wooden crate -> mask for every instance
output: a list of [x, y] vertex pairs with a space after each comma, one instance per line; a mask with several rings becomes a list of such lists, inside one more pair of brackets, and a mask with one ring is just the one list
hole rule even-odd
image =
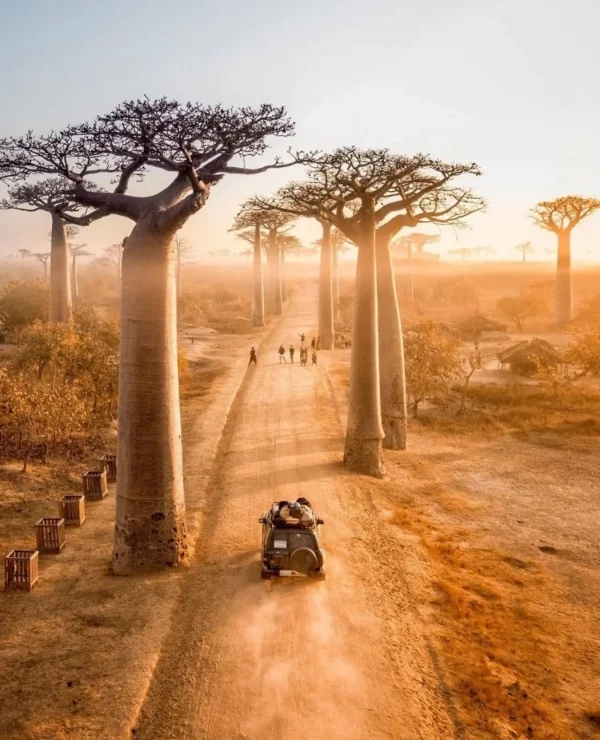
[[34, 550], [14, 549], [5, 558], [5, 590], [11, 588], [31, 591], [39, 576], [38, 563], [38, 551]]
[[66, 544], [65, 523], [64, 518], [52, 517], [46, 517], [36, 522], [36, 541], [38, 551], [49, 553], [59, 553]]
[[117, 477], [117, 458], [116, 454], [105, 454], [101, 459], [102, 464], [103, 468], [106, 472], [107, 476], [107, 480], [110, 482], [115, 482]]
[[106, 471], [92, 470], [94, 471], [89, 471], [82, 476], [83, 492], [87, 500], [101, 500], [107, 496], [108, 494], [107, 478]]
[[81, 526], [85, 520], [85, 496], [82, 494], [74, 494], [72, 495], [66, 495], [62, 496], [58, 503], [59, 517], [64, 518], [66, 526]]

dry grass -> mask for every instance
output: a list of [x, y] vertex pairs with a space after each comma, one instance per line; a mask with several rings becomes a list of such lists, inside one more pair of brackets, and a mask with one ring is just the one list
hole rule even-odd
[[523, 434], [549, 434], [555, 437], [592, 436], [600, 435], [600, 395], [596, 389], [585, 389], [573, 388], [558, 397], [537, 386], [504, 386], [480, 385], [469, 388], [467, 408], [459, 414], [455, 409], [430, 407], [420, 414], [419, 418], [411, 422], [416, 428], [420, 427], [439, 434], [485, 435], [510, 433]]
[[210, 393], [212, 386], [215, 381], [224, 371], [224, 366], [220, 362], [209, 359], [204, 358], [194, 361], [189, 361], [185, 370], [180, 376], [180, 398], [181, 402], [187, 402], [200, 399], [206, 396]]
[[485, 737], [512, 731], [513, 737], [565, 738], [557, 708], [556, 674], [549, 667], [560, 663], [552, 642], [553, 626], [550, 616], [531, 603], [531, 595], [550, 588], [548, 577], [538, 567], [505, 553], [472, 547], [468, 530], [447, 532], [411, 503], [397, 508], [391, 522], [418, 535], [434, 566], [436, 597], [433, 602], [442, 630], [442, 649], [463, 714], [463, 721], [470, 731], [469, 737]]

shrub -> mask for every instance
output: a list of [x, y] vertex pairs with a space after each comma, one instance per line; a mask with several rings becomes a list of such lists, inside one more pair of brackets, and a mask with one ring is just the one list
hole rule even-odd
[[36, 321], [46, 321], [48, 317], [49, 305], [49, 291], [47, 286], [41, 279], [28, 282], [18, 280], [7, 283], [0, 297], [0, 318], [4, 330], [18, 337], [21, 331], [30, 326]]
[[449, 339], [441, 333], [439, 326], [432, 322], [428, 322], [415, 329], [406, 331], [404, 337], [405, 363], [407, 394], [416, 419], [419, 405], [427, 398], [434, 396], [447, 396], [455, 380], [460, 376], [462, 367], [459, 356], [460, 342]]

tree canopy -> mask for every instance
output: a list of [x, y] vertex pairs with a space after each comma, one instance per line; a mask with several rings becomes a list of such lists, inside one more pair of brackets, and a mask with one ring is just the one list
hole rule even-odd
[[530, 211], [534, 221], [540, 228], [555, 233], [569, 232], [582, 220], [600, 208], [600, 199], [586, 198], [580, 196], [568, 195], [549, 201], [543, 201], [539, 203]]
[[446, 163], [421, 154], [410, 156], [396, 155], [385, 149], [362, 149], [355, 147], [343, 147], [329, 154], [300, 154], [297, 159], [307, 168], [308, 178], [304, 181], [294, 181], [280, 189], [273, 198], [255, 198], [256, 206], [285, 213], [315, 218], [331, 223], [354, 243], [360, 242], [365, 216], [373, 208], [378, 237], [388, 240], [403, 228], [414, 228], [421, 222], [461, 225], [466, 217], [484, 208], [485, 202], [468, 188], [456, 184], [454, 179], [467, 174], [478, 176], [481, 172], [476, 164]]
[[[80, 222], [87, 224], [107, 215], [114, 214], [138, 221], [150, 206], [158, 206], [160, 213], [159, 223], [164, 228], [177, 230], [188, 217], [204, 205], [211, 186], [226, 174], [251, 174], [294, 163], [283, 164], [278, 160], [261, 167], [249, 168], [244, 165], [244, 159], [263, 154], [267, 147], [266, 139], [270, 136], [285, 137], [293, 133], [294, 127], [283, 108], [265, 104], [255, 108], [245, 107], [236, 109], [181, 102], [164, 98], [152, 100], [146, 97], [121, 103], [107, 114], [97, 116], [93, 122], [74, 125], [42, 135], [28, 134], [0, 139], [0, 177], [16, 183], [44, 175], [58, 175], [69, 184], [75, 203], [94, 209]], [[152, 200], [127, 194], [132, 176], [141, 179], [151, 167], [176, 174], [175, 180]], [[90, 186], [89, 178], [112, 175], [114, 188], [110, 191]], [[233, 163], [236, 157], [243, 159], [240, 166]]]

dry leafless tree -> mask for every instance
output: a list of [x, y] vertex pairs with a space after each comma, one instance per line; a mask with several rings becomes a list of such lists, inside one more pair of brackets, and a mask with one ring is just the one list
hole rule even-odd
[[[43, 176], [58, 176], [71, 188], [74, 203], [91, 210], [78, 222], [84, 225], [113, 214], [130, 219], [135, 225], [125, 247], [122, 264], [117, 503], [113, 568], [115, 573], [175, 565], [184, 557], [187, 549], [182, 464], [176, 330], [176, 293], [172, 239], [185, 222], [205, 205], [213, 186], [227, 175], [250, 175], [291, 164], [276, 160], [252, 169], [246, 161], [266, 153], [269, 137], [288, 137], [294, 129], [283, 108], [269, 105], [235, 109], [169, 100], [144, 98], [123, 103], [92, 121], [40, 136], [30, 133], [0, 140], [0, 178], [16, 184]], [[172, 175], [168, 186], [153, 195], [136, 196], [130, 193], [130, 186], [152, 169]], [[97, 177], [102, 184], [112, 176], [112, 189], [90, 188], [87, 183]]]
[[551, 201], [544, 201], [537, 204], [530, 212], [534, 221], [540, 228], [556, 234], [558, 240], [556, 285], [555, 298], [555, 318], [557, 325], [561, 326], [570, 323], [573, 317], [573, 302], [571, 268], [571, 232], [581, 221], [600, 208], [600, 200], [572, 195], [568, 195]]

